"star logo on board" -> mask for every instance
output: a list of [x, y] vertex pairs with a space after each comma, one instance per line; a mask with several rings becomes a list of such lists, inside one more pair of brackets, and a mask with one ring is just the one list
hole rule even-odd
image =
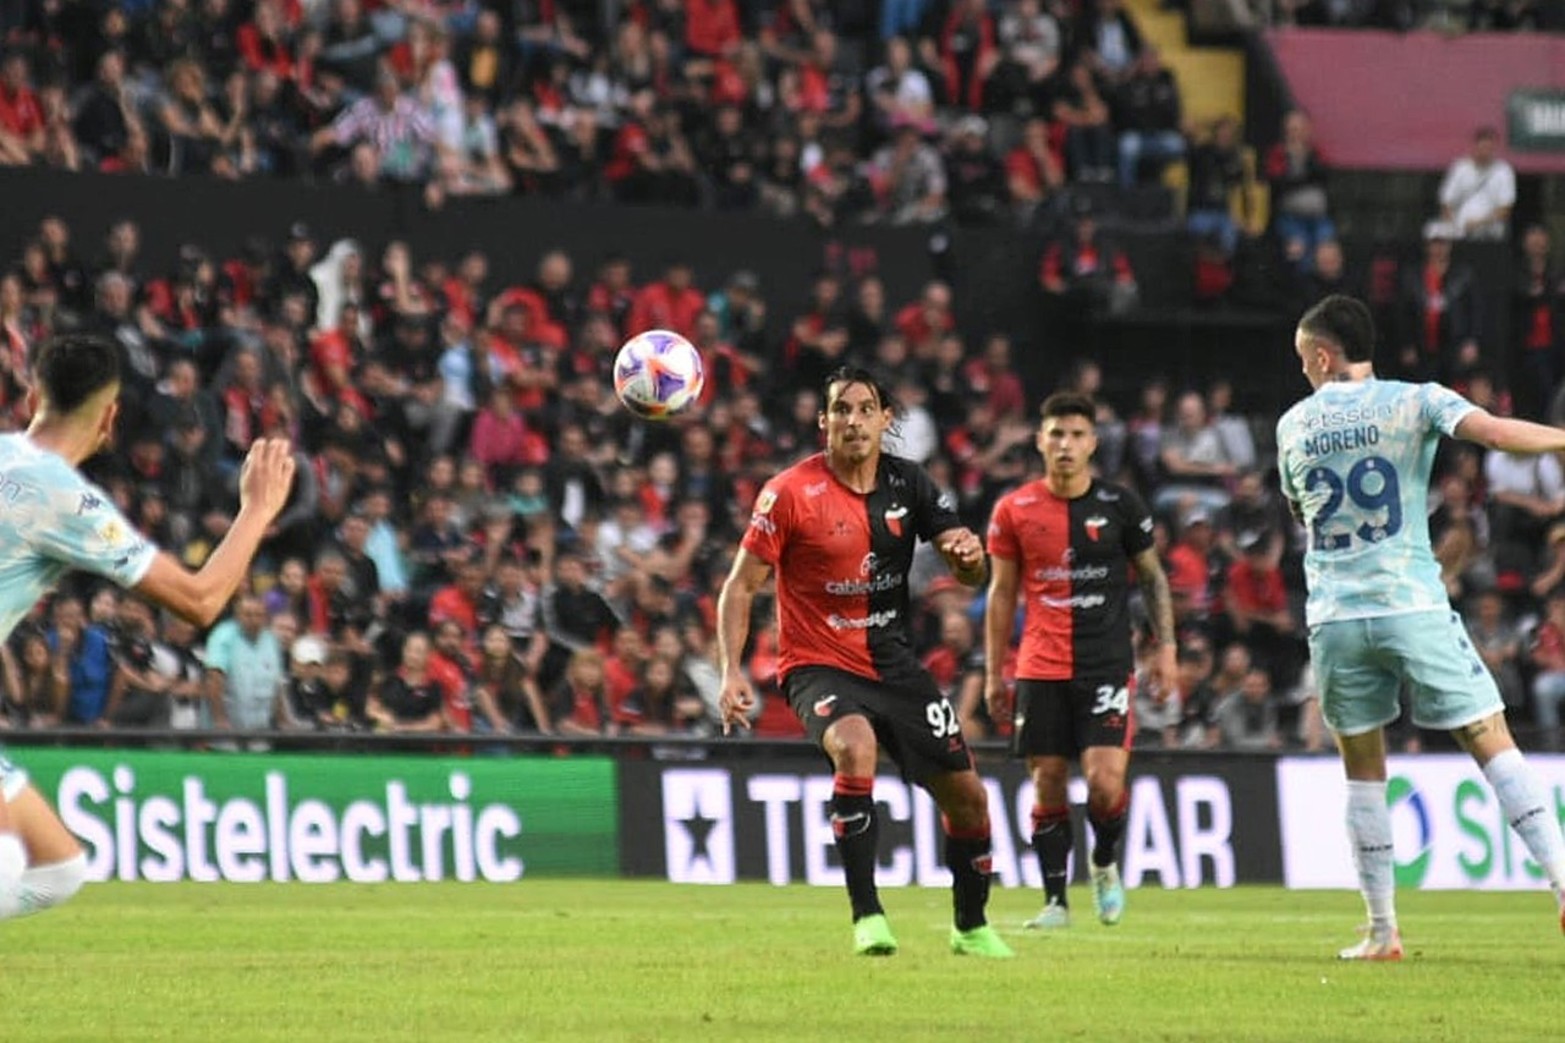
[[697, 802], [691, 815], [679, 821], [690, 838], [690, 863], [692, 868], [697, 860], [705, 860], [710, 867], [712, 857], [709, 847], [711, 835], [718, 824], [718, 820], [705, 816]]
[[662, 777], [664, 853], [667, 879], [677, 883], [732, 883], [735, 878], [735, 849], [731, 781], [727, 771], [707, 769], [668, 770]]

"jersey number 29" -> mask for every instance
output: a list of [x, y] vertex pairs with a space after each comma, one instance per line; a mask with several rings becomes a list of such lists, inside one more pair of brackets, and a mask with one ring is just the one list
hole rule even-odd
[[[1305, 489], [1308, 493], [1324, 486], [1328, 497], [1313, 519], [1312, 530], [1313, 548], [1318, 551], [1333, 551], [1348, 548], [1354, 539], [1373, 544], [1395, 535], [1401, 528], [1403, 519], [1398, 476], [1395, 467], [1382, 456], [1369, 456], [1355, 463], [1344, 478], [1328, 467], [1316, 466], [1305, 475]], [[1352, 505], [1353, 511], [1346, 520], [1348, 531], [1326, 532], [1329, 523], [1347, 503]], [[1386, 518], [1377, 524], [1370, 521], [1367, 515], [1384, 510]]]

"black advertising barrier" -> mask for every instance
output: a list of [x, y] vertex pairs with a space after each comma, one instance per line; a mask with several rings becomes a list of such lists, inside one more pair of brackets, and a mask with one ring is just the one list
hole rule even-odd
[[[842, 880], [827, 814], [833, 779], [820, 760], [790, 757], [725, 764], [620, 762], [621, 866], [625, 876], [648, 876], [689, 883], [727, 883], [740, 880], [837, 885]], [[1141, 755], [1132, 763], [1132, 799], [1125, 842], [1124, 871], [1129, 886], [1189, 887], [1281, 882], [1282, 870], [1274, 757]], [[883, 885], [946, 886], [950, 879], [942, 864], [939, 816], [928, 796], [884, 769], [876, 781], [881, 843], [878, 877]], [[989, 794], [994, 834], [994, 871], [1002, 886], [1040, 886], [1039, 870], [1029, 845], [1032, 787], [1020, 762], [979, 764]], [[1073, 875], [1084, 880], [1083, 783], [1073, 778], [1070, 795], [1077, 838]]]
[[236, 254], [249, 237], [260, 236], [279, 248], [292, 222], [308, 223], [322, 255], [336, 239], [355, 238], [378, 262], [378, 252], [389, 240], [406, 240], [418, 256], [457, 260], [466, 250], [483, 250], [490, 260], [492, 290], [530, 280], [542, 254], [561, 247], [572, 255], [582, 284], [591, 283], [596, 265], [615, 252], [630, 258], [638, 282], [652, 279], [675, 257], [693, 263], [700, 286], [713, 290], [741, 268], [759, 276], [774, 325], [780, 331], [805, 306], [814, 272], [829, 268], [850, 279], [877, 273], [886, 283], [888, 302], [895, 306], [914, 298], [932, 272], [929, 231], [852, 226], [827, 232], [803, 221], [782, 221], [757, 214], [719, 214], [666, 208], [577, 203], [531, 197], [461, 198], [429, 211], [419, 193], [260, 179], [238, 183], [196, 177], [180, 178], [65, 173], [14, 167], [0, 172], [0, 258], [15, 259], [46, 216], [64, 217], [73, 232], [73, 247], [84, 262], [95, 263], [103, 254], [104, 237], [113, 221], [127, 217], [139, 222], [148, 272], [170, 271], [182, 244], [192, 243], [221, 256]]

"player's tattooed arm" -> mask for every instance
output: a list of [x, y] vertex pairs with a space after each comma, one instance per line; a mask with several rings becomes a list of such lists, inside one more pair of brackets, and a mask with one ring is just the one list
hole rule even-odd
[[1159, 644], [1170, 646], [1175, 645], [1176, 637], [1174, 610], [1169, 583], [1155, 548], [1147, 548], [1135, 556], [1134, 561], [1148, 616]]

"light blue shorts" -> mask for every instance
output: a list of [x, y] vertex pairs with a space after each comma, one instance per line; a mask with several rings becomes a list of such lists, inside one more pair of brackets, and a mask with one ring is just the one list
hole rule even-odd
[[0, 796], [8, 803], [15, 800], [22, 792], [29, 783], [29, 778], [26, 772], [8, 759], [3, 752], [0, 752]]
[[1400, 715], [1399, 692], [1404, 681], [1410, 690], [1413, 722], [1423, 729], [1450, 731], [1503, 711], [1503, 702], [1495, 681], [1474, 648], [1460, 616], [1452, 610], [1434, 610], [1383, 617], [1330, 622], [1310, 627], [1309, 644], [1326, 724], [1340, 735], [1350, 736], [1371, 732], [1392, 722]]

